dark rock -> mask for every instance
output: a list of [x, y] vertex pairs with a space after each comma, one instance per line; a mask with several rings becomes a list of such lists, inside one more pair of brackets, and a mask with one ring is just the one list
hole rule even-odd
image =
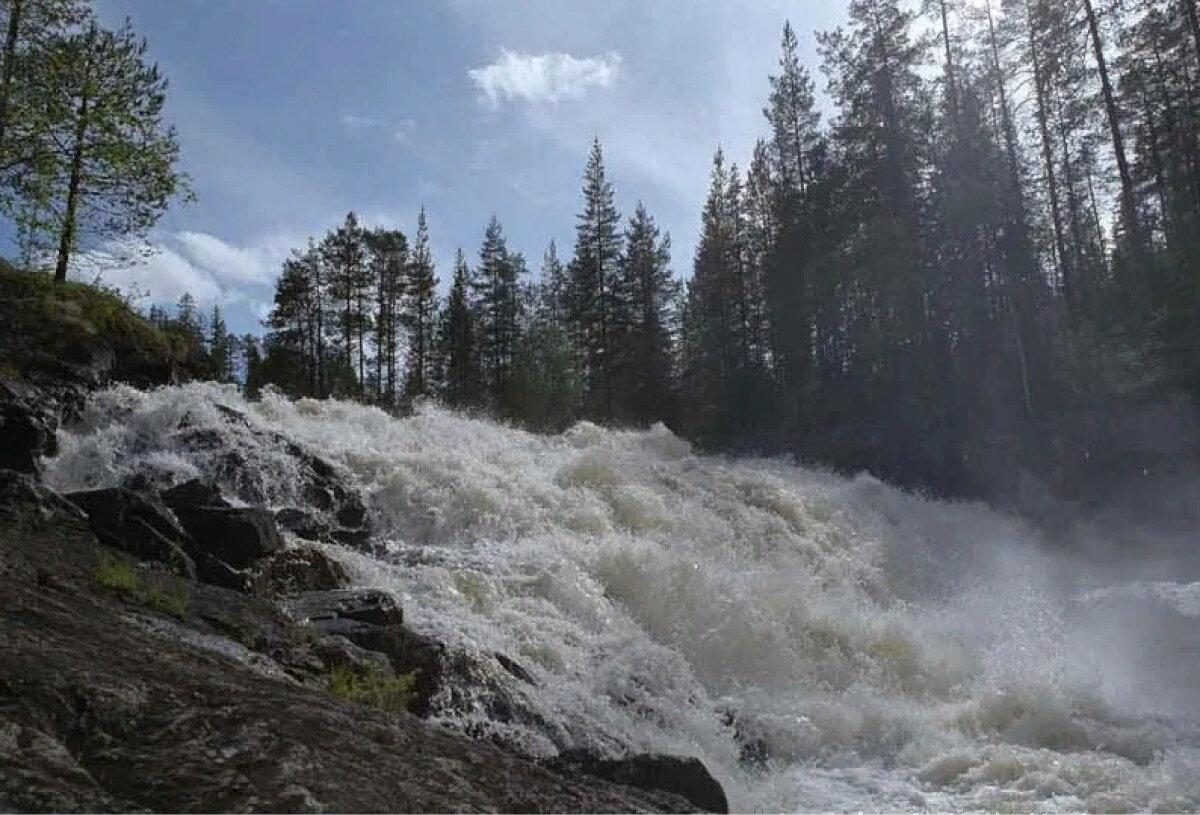
[[210, 554], [235, 568], [247, 567], [259, 559], [283, 548], [283, 542], [271, 512], [256, 508], [243, 508], [182, 506], [176, 508], [176, 515], [191, 537], [197, 550]]
[[[299, 503], [279, 513], [279, 523], [302, 538], [359, 547], [369, 541], [371, 533], [368, 509], [363, 497], [339, 468], [279, 433], [257, 426], [244, 413], [216, 403], [215, 407], [229, 427], [225, 432], [212, 428], [194, 426], [186, 415], [181, 422], [175, 439], [181, 446], [208, 455], [207, 473], [243, 501], [252, 505]], [[255, 461], [256, 451], [264, 448], [281, 450], [294, 460], [296, 476], [295, 493], [289, 496], [267, 495], [267, 485], [253, 475], [262, 463]]]
[[166, 509], [151, 496], [122, 488], [103, 489], [70, 493], [65, 497], [85, 512], [91, 529], [103, 543], [130, 553], [139, 558], [163, 563], [182, 576], [195, 577], [197, 572], [192, 559], [186, 552], [191, 547], [187, 534]]
[[364, 649], [380, 652], [388, 656], [398, 672], [410, 670], [403, 663], [404, 647], [406, 636], [401, 608], [389, 594], [377, 590], [338, 590], [305, 593], [282, 601], [281, 606], [297, 621], [308, 625], [322, 634], [341, 636]]
[[278, 524], [303, 540], [327, 542], [332, 540], [332, 524], [315, 513], [295, 508], [285, 508], [278, 511], [275, 516]]
[[35, 388], [16, 382], [0, 381], [0, 468], [36, 475], [40, 473], [40, 458], [56, 454], [57, 449], [56, 432], [58, 423], [56, 414], [46, 403], [45, 397]]
[[350, 669], [360, 673], [370, 673], [386, 676], [394, 676], [394, 670], [388, 658], [380, 652], [364, 649], [341, 635], [326, 635], [316, 639], [311, 646], [313, 652], [321, 662], [326, 671], [341, 668]]
[[771, 755], [769, 742], [757, 732], [759, 728], [732, 709], [726, 709], [721, 712], [721, 721], [723, 725], [732, 729], [734, 740], [739, 748], [739, 761], [744, 767], [759, 769], [764, 768]]
[[[0, 468], [0, 520], [10, 527], [18, 524], [41, 526], [57, 524], [62, 525], [73, 524], [83, 528], [87, 528], [87, 516], [79, 507], [36, 481], [31, 475]], [[0, 556], [0, 567], [3, 560]]]
[[166, 505], [174, 510], [196, 507], [207, 508], [230, 508], [231, 504], [222, 497], [220, 489], [214, 483], [196, 478], [166, 490], [162, 494], [162, 499]]
[[123, 539], [121, 548], [142, 559], [153, 561], [167, 565], [176, 574], [194, 580], [197, 576], [194, 560], [186, 554], [180, 544], [167, 538], [141, 518], [136, 516], [128, 519], [125, 526], [126, 533]]
[[248, 570], [240, 570], [234, 568], [220, 559], [207, 552], [197, 552], [195, 559], [197, 579], [201, 581], [221, 588], [243, 593], [251, 591], [253, 583], [252, 577]]
[[343, 588], [349, 584], [349, 576], [341, 565], [316, 548], [303, 547], [279, 551], [265, 558], [255, 566], [253, 580], [255, 593], [262, 596], [275, 597], [292, 596], [307, 592], [328, 591]]
[[434, 700], [442, 687], [446, 675], [447, 649], [444, 643], [431, 637], [413, 632], [406, 629], [399, 653], [393, 656], [393, 663], [401, 673], [415, 673], [414, 699], [409, 708], [412, 713], [419, 716], [427, 716], [434, 712]]
[[579, 774], [591, 775], [645, 790], [669, 792], [681, 796], [703, 811], [722, 813], [729, 813], [728, 802], [723, 788], [698, 759], [654, 754], [641, 754], [619, 759], [602, 758], [587, 750], [571, 750], [545, 762], [546, 766], [564, 775], [573, 776]]
[[341, 590], [310, 592], [285, 600], [282, 605], [293, 617], [301, 621], [308, 620], [343, 618], [382, 627], [399, 626], [403, 623], [403, 611], [390, 594], [376, 589], [345, 589]]
[[309, 619], [308, 625], [325, 635], [335, 635], [343, 637], [365, 649], [390, 655], [402, 651], [405, 635], [404, 627], [398, 626], [386, 627], [341, 617]]
[[535, 678], [526, 669], [513, 659], [500, 652], [496, 652], [495, 656], [503, 668], [515, 677], [524, 682], [536, 687], [538, 684]]

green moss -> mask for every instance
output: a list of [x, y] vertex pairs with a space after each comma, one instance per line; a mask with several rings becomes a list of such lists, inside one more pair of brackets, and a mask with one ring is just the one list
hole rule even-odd
[[396, 713], [406, 711], [414, 698], [416, 677], [415, 673], [402, 674], [398, 676], [388, 676], [378, 672], [360, 672], [346, 667], [335, 667], [330, 676], [330, 694], [340, 700], [372, 707], [389, 712]]
[[68, 359], [73, 352], [98, 345], [134, 352], [148, 359], [180, 359], [185, 350], [186, 341], [152, 325], [114, 291], [84, 283], [74, 282], [55, 283], [52, 276], [46, 273], [21, 271], [4, 262], [0, 262], [0, 341], [0, 369], [24, 370], [31, 354], [38, 353]]
[[190, 588], [187, 582], [173, 575], [158, 573], [139, 573], [129, 561], [113, 557], [106, 557], [97, 566], [93, 573], [93, 578], [98, 585], [117, 592], [150, 609], [182, 618], [186, 613], [190, 598]]

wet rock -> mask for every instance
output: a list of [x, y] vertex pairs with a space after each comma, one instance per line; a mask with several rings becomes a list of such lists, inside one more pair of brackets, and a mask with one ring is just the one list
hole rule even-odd
[[764, 768], [771, 755], [769, 743], [758, 731], [754, 723], [748, 720], [734, 710], [726, 708], [721, 715], [721, 721], [724, 726], [732, 729], [734, 739], [739, 749], [739, 761], [744, 767], [757, 768]]
[[277, 524], [302, 539], [315, 542], [327, 542], [332, 541], [332, 524], [316, 513], [290, 507], [279, 510], [275, 515]]
[[219, 507], [179, 506], [175, 511], [182, 525], [190, 535], [197, 550], [212, 555], [235, 569], [249, 566], [261, 558], [283, 548], [283, 541], [271, 513], [263, 509]]
[[580, 774], [595, 776], [644, 790], [668, 792], [681, 796], [703, 811], [722, 813], [729, 812], [728, 802], [723, 789], [699, 759], [653, 754], [641, 754], [619, 759], [602, 758], [587, 750], [571, 750], [545, 762], [545, 766], [569, 777]]
[[211, 482], [196, 478], [163, 491], [161, 495], [163, 502], [172, 509], [176, 510], [196, 507], [207, 508], [230, 508], [231, 504], [224, 499], [218, 486]]
[[327, 671], [336, 668], [352, 669], [360, 674], [370, 674], [386, 676], [395, 676], [392, 664], [384, 654], [362, 648], [341, 635], [327, 635], [317, 638], [310, 647]]
[[246, 593], [251, 591], [253, 584], [253, 579], [248, 569], [236, 569], [208, 552], [196, 552], [194, 560], [196, 567], [197, 579], [208, 584], [233, 591]]
[[195, 578], [197, 566], [187, 552], [190, 547], [187, 534], [165, 507], [149, 495], [122, 488], [109, 488], [69, 493], [66, 498], [82, 509], [94, 534], [106, 545], [128, 552], [136, 557], [165, 564], [178, 575]]
[[295, 619], [312, 622], [316, 620], [341, 618], [383, 627], [403, 625], [403, 611], [390, 594], [376, 589], [344, 589], [344, 590], [309, 592], [286, 600], [281, 604]]
[[[368, 509], [362, 495], [339, 468], [283, 435], [258, 426], [244, 413], [216, 403], [215, 408], [229, 427], [226, 433], [210, 427], [195, 427], [187, 415], [181, 422], [175, 441], [184, 447], [211, 455], [205, 470], [213, 479], [224, 485], [241, 500], [253, 505], [295, 503], [277, 513], [279, 523], [303, 539], [361, 547], [369, 541], [371, 533]], [[282, 450], [294, 463], [288, 467], [295, 472], [295, 493], [290, 496], [267, 495], [264, 483], [253, 475], [261, 465], [255, 461], [255, 451], [264, 448]]]
[[309, 592], [337, 590], [347, 586], [350, 581], [345, 568], [318, 549], [310, 547], [302, 547], [294, 549], [287, 549], [274, 553], [256, 564], [252, 578], [254, 592], [260, 596], [275, 597], [287, 597]]
[[535, 678], [522, 666], [515, 660], [500, 652], [496, 652], [495, 657], [504, 669], [518, 679], [530, 685], [537, 686], [538, 684]]
[[48, 404], [40, 391], [22, 383], [0, 380], [0, 468], [35, 475], [40, 474], [40, 458], [56, 454], [57, 448], [56, 433], [58, 421], [56, 413]]

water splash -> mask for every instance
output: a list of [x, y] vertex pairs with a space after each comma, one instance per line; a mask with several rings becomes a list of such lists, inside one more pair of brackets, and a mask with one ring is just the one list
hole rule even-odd
[[[699, 755], [724, 783], [737, 810], [1194, 810], [1200, 807], [1197, 665], [1194, 606], [1200, 586], [1156, 583], [1098, 588], [1084, 565], [1050, 553], [1033, 528], [977, 504], [932, 502], [863, 477], [847, 479], [774, 461], [737, 461], [700, 456], [662, 426], [645, 431], [610, 431], [585, 422], [550, 438], [428, 406], [403, 421], [371, 408], [337, 401], [287, 400], [269, 393], [258, 403], [245, 403], [233, 388], [198, 384], [145, 393], [119, 387], [93, 395], [80, 425], [60, 433], [60, 455], [46, 467], [49, 483], [63, 489], [108, 485], [147, 469], [178, 479], [215, 472], [214, 453], [179, 442], [180, 424], [214, 434], [237, 434], [216, 404], [246, 413], [252, 422], [296, 440], [345, 468], [369, 495], [385, 557], [337, 550], [359, 583], [396, 592], [412, 624], [466, 652], [502, 652], [522, 661], [540, 686], [511, 689], [535, 717], [493, 722], [483, 709], [447, 716], [448, 725], [502, 737], [532, 754], [548, 754], [566, 744]], [[235, 440], [266, 502], [294, 499], [285, 456], [261, 438]]]

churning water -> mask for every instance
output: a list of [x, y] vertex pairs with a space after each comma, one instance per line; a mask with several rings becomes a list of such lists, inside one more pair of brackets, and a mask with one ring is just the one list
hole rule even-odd
[[[1087, 566], [1057, 554], [1028, 525], [979, 505], [935, 502], [898, 491], [868, 477], [847, 479], [771, 461], [737, 461], [698, 455], [666, 429], [610, 431], [582, 422], [560, 436], [543, 437], [428, 406], [404, 420], [355, 404], [266, 397], [248, 404], [230, 387], [197, 384], [145, 393], [119, 387], [94, 395], [81, 424], [61, 433], [61, 454], [47, 465], [50, 483], [64, 489], [109, 485], [146, 468], [185, 478], [213, 471], [211, 460], [172, 441], [179, 423], [234, 434], [214, 402], [245, 412], [255, 424], [293, 438], [345, 468], [369, 496], [380, 535], [378, 557], [336, 549], [359, 583], [395, 592], [412, 626], [469, 653], [503, 652], [525, 665], [539, 683], [512, 689], [535, 716], [491, 722], [483, 710], [444, 714], [448, 725], [497, 736], [536, 756], [566, 745], [697, 755], [722, 782], [735, 810], [796, 811], [818, 810], [1195, 811], [1200, 805], [1200, 584], [1101, 579]], [[286, 503], [293, 490], [287, 457], [260, 440], [234, 439], [267, 500]]]

